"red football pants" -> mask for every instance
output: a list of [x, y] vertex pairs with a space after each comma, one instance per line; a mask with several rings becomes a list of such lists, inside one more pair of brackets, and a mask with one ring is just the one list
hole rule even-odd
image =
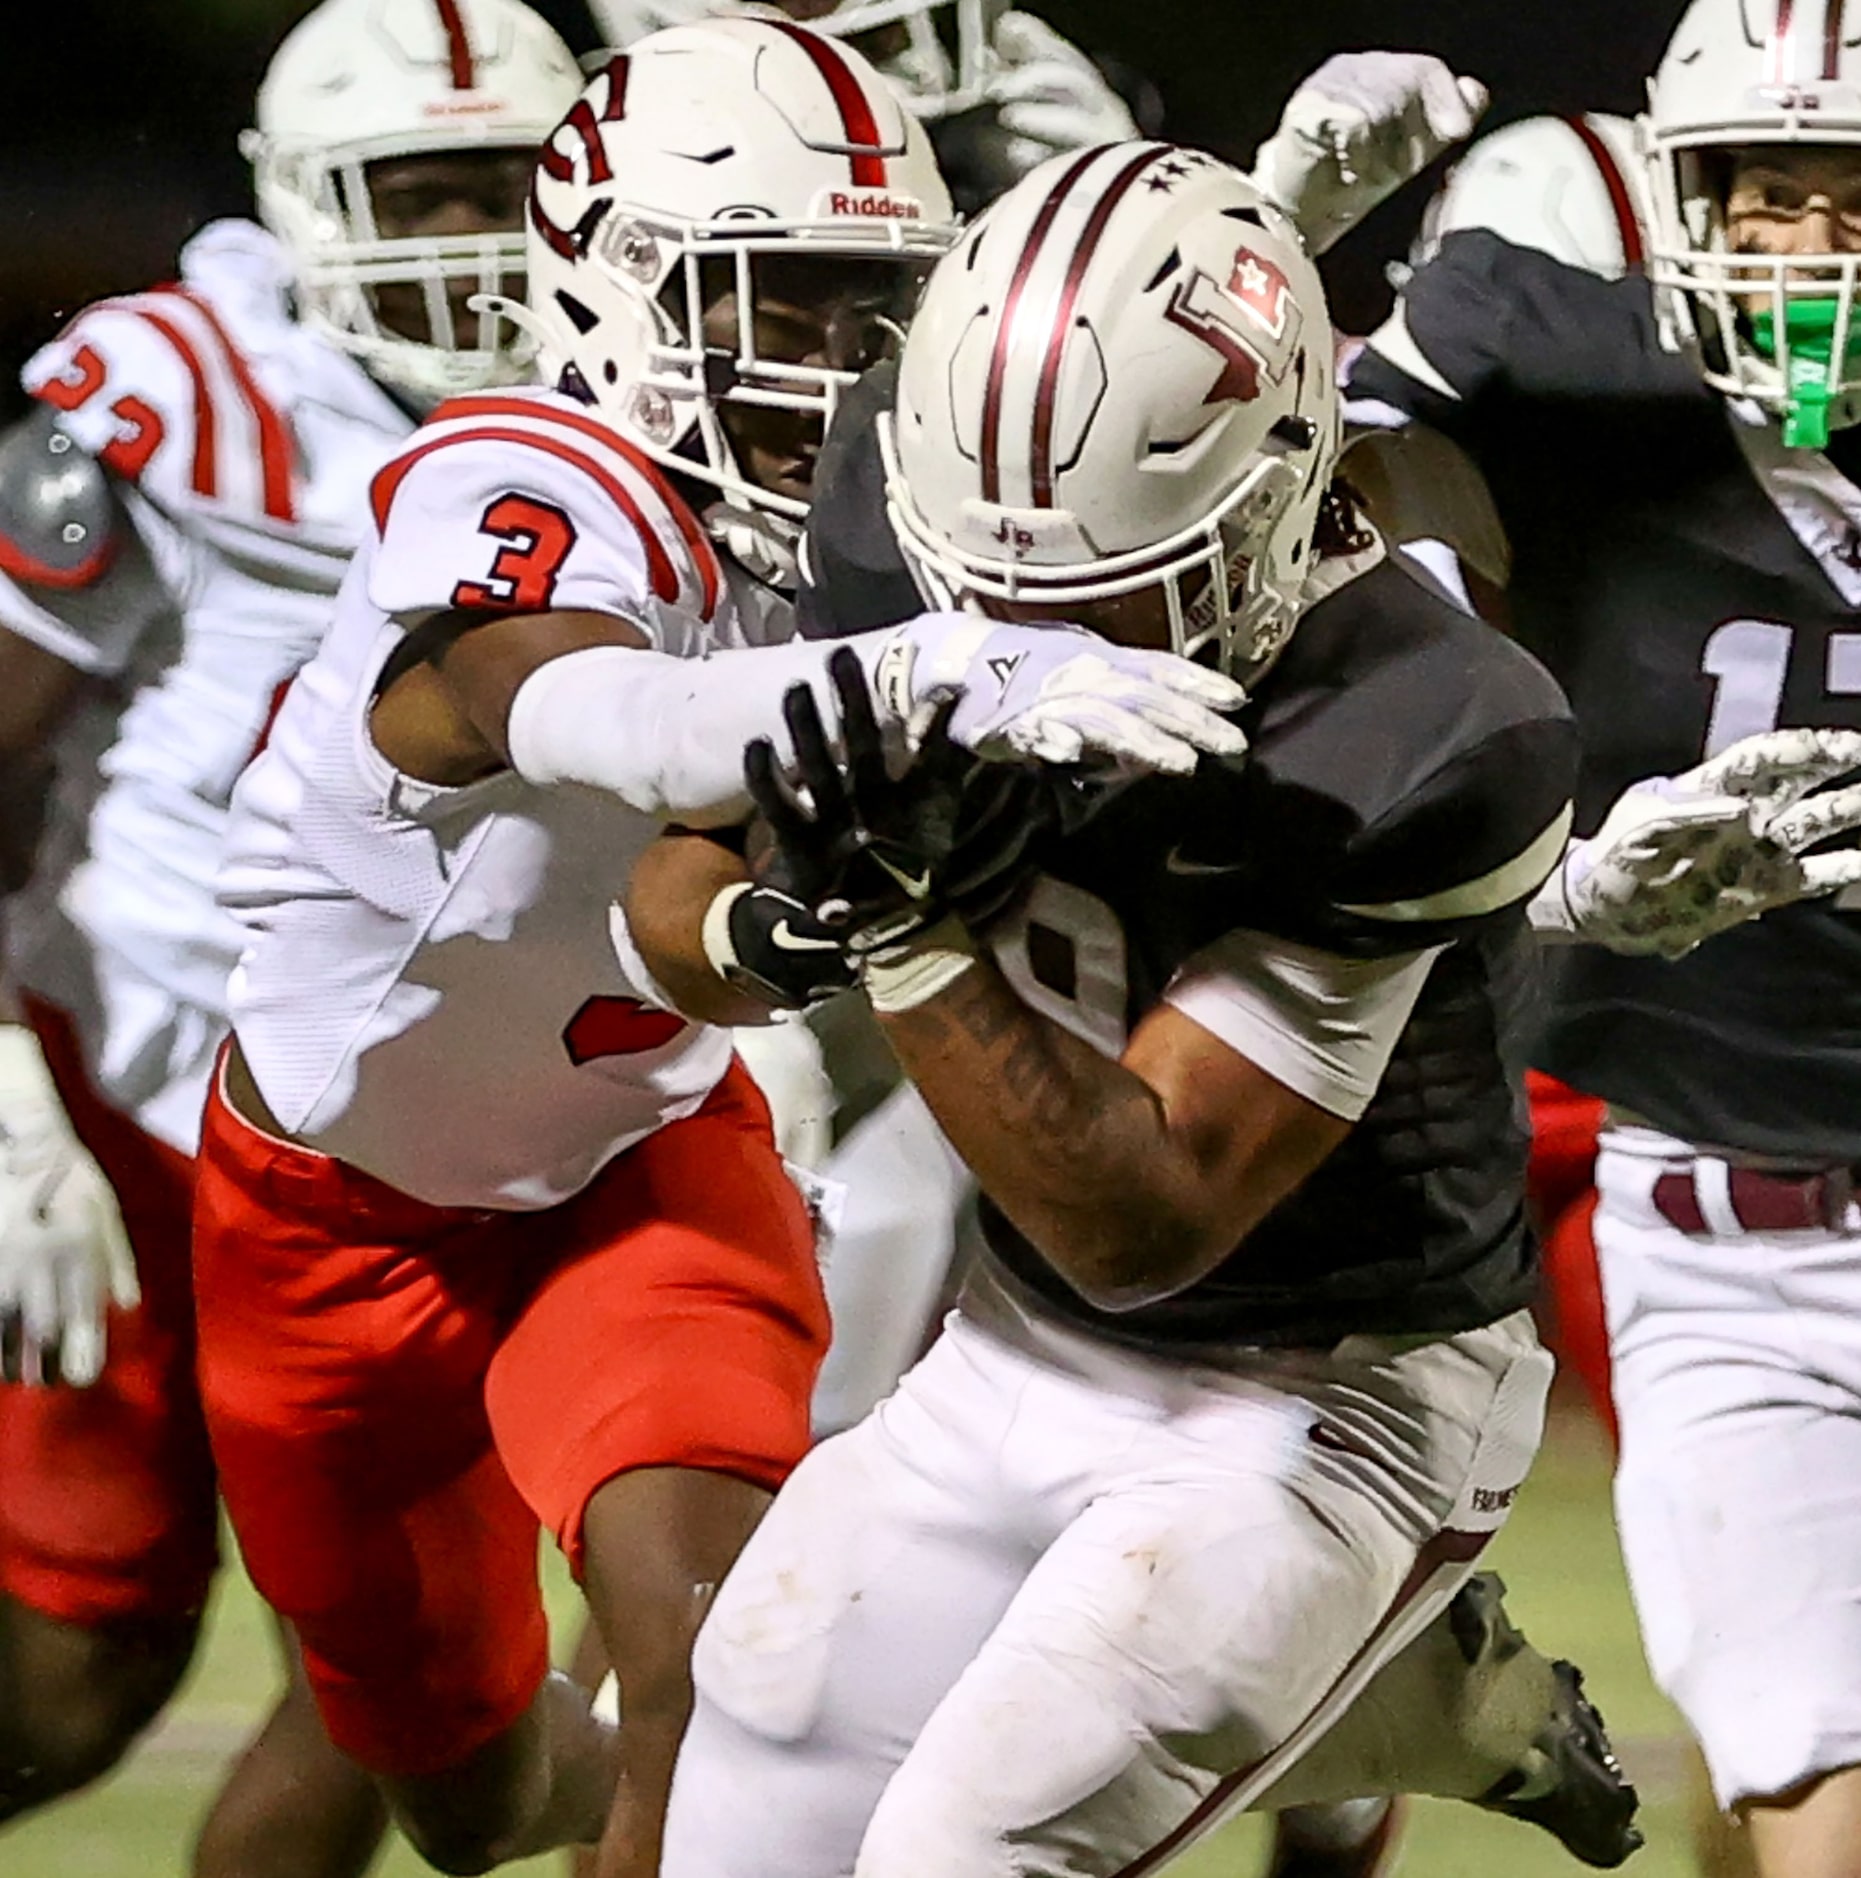
[[539, 1520], [580, 1571], [583, 1511], [602, 1484], [628, 1469], [672, 1465], [714, 1470], [774, 1488], [808, 1447], [810, 1394], [828, 1337], [810, 1221], [773, 1148], [766, 1103], [736, 1065], [696, 1116], [666, 1127], [610, 1164], [579, 1196], [545, 1212], [522, 1214], [436, 1209], [341, 1163], [267, 1136], [233, 1115], [216, 1089], [206, 1115], [197, 1192], [196, 1255], [203, 1392], [226, 1505], [255, 1584], [297, 1630], [328, 1733], [354, 1759], [385, 1774], [421, 1774], [453, 1766], [514, 1724], [547, 1671], [545, 1621], [535, 1572]]
[[202, 1607], [217, 1559], [217, 1510], [213, 1467], [195, 1381], [195, 1327], [189, 1258], [194, 1163], [108, 1106], [89, 1083], [77, 1034], [65, 1014], [29, 997], [24, 1002], [75, 1131], [114, 1188], [137, 1262], [142, 1301], [135, 1311], [109, 1310], [107, 1364], [98, 1383], [84, 1389], [0, 1385], [0, 1592], [55, 1620], [88, 1628], [113, 1620], [179, 1617]]

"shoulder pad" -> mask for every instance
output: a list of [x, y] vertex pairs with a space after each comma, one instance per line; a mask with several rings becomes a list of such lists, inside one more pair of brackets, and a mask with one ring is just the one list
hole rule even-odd
[[53, 413], [37, 408], [0, 436], [0, 568], [29, 604], [26, 618], [17, 617], [19, 600], [0, 607], [0, 625], [25, 633], [82, 669], [102, 671], [118, 670], [145, 624], [172, 605], [113, 476], [57, 426]]
[[53, 413], [38, 407], [0, 436], [0, 567], [26, 585], [65, 588], [84, 587], [101, 578], [132, 525], [107, 470], [59, 427]]

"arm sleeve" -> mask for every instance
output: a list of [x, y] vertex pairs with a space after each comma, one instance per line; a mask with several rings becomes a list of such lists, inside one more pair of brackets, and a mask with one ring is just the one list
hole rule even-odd
[[1659, 342], [1649, 284], [1640, 275], [1611, 280], [1510, 242], [1487, 229], [1463, 229], [1446, 234], [1435, 256], [1414, 270], [1393, 313], [1351, 364], [1346, 417], [1361, 427], [1387, 426], [1409, 418], [1430, 424], [1475, 454], [1516, 440], [1500, 419], [1515, 402], [1557, 404], [1567, 401], [1698, 394], [1698, 374], [1686, 360], [1668, 354]]
[[1508, 725], [1441, 764], [1384, 817], [1358, 837], [1332, 890], [1332, 911], [1351, 951], [1449, 943], [1486, 920], [1528, 902], [1561, 859], [1570, 835], [1577, 754], [1574, 726], [1563, 714]]
[[1235, 930], [1186, 962], [1165, 992], [1164, 1001], [1297, 1094], [1346, 1121], [1356, 1121], [1370, 1103], [1440, 947], [1355, 960], [1256, 932]]

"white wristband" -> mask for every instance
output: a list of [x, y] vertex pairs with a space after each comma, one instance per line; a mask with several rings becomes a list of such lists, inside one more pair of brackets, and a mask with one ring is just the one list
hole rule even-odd
[[728, 968], [740, 964], [730, 934], [730, 917], [735, 901], [753, 890], [752, 883], [745, 881], [731, 884], [718, 892], [707, 907], [701, 927], [701, 942], [706, 958], [720, 978], [728, 980]]
[[942, 993], [976, 963], [977, 956], [973, 941], [957, 915], [950, 915], [910, 943], [866, 956], [861, 969], [861, 982], [873, 1011], [895, 1015], [915, 1008]]

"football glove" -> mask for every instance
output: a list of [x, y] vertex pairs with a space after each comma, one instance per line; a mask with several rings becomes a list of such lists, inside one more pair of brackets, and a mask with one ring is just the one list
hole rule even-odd
[[1288, 103], [1277, 130], [1256, 154], [1252, 180], [1293, 218], [1312, 253], [1322, 253], [1398, 189], [1471, 132], [1489, 100], [1485, 87], [1471, 77], [1457, 77], [1442, 61], [1427, 54], [1367, 51], [1333, 55], [1304, 80]]
[[1827, 839], [1861, 828], [1861, 783], [1833, 790], [1823, 786], [1861, 766], [1861, 731], [1786, 729], [1749, 736], [1691, 771], [1635, 784], [1617, 800], [1596, 835], [1572, 844], [1530, 907], [1532, 924], [1542, 931], [1565, 933], [1620, 953], [1679, 958], [1713, 935], [1782, 906], [1861, 882], [1861, 849], [1806, 853]]
[[0, 1025], [0, 1375], [6, 1382], [92, 1384], [102, 1372], [106, 1351], [106, 1305], [131, 1308], [140, 1301], [134, 1262], [115, 1196], [92, 1156], [78, 1140], [57, 1094], [35, 1035], [21, 1024]]
[[959, 614], [932, 612], [897, 627], [878, 655], [873, 680], [882, 709], [919, 744], [939, 704], [953, 699], [955, 708], [940, 721], [951, 741], [983, 757], [1066, 765], [1101, 757], [1142, 770], [1188, 775], [1205, 752], [1233, 758], [1245, 753], [1246, 737], [1224, 715], [1244, 705], [1246, 694], [1234, 680], [1171, 654], [1123, 647], [1070, 625], [1017, 626]]
[[842, 755], [835, 753], [810, 688], [793, 686], [783, 704], [795, 756], [793, 785], [783, 779], [772, 744], [760, 740], [745, 752], [746, 781], [775, 845], [765, 877], [814, 916], [813, 932], [835, 933], [848, 960], [898, 945], [953, 913], [982, 925], [1010, 899], [1031, 866], [1034, 843], [1049, 829], [1078, 825], [1103, 793], [1083, 779], [979, 761], [950, 738], [949, 726], [961, 703], [950, 699], [938, 708], [902, 769], [894, 773], [858, 660], [840, 651], [829, 664], [842, 728]]
[[989, 79], [988, 98], [997, 108], [1000, 124], [1009, 137], [1006, 156], [1017, 173], [1025, 173], [1057, 152], [1135, 139], [1140, 133], [1127, 105], [1088, 56], [1037, 16], [1016, 10], [1004, 13], [995, 26], [990, 46], [1002, 63]]

